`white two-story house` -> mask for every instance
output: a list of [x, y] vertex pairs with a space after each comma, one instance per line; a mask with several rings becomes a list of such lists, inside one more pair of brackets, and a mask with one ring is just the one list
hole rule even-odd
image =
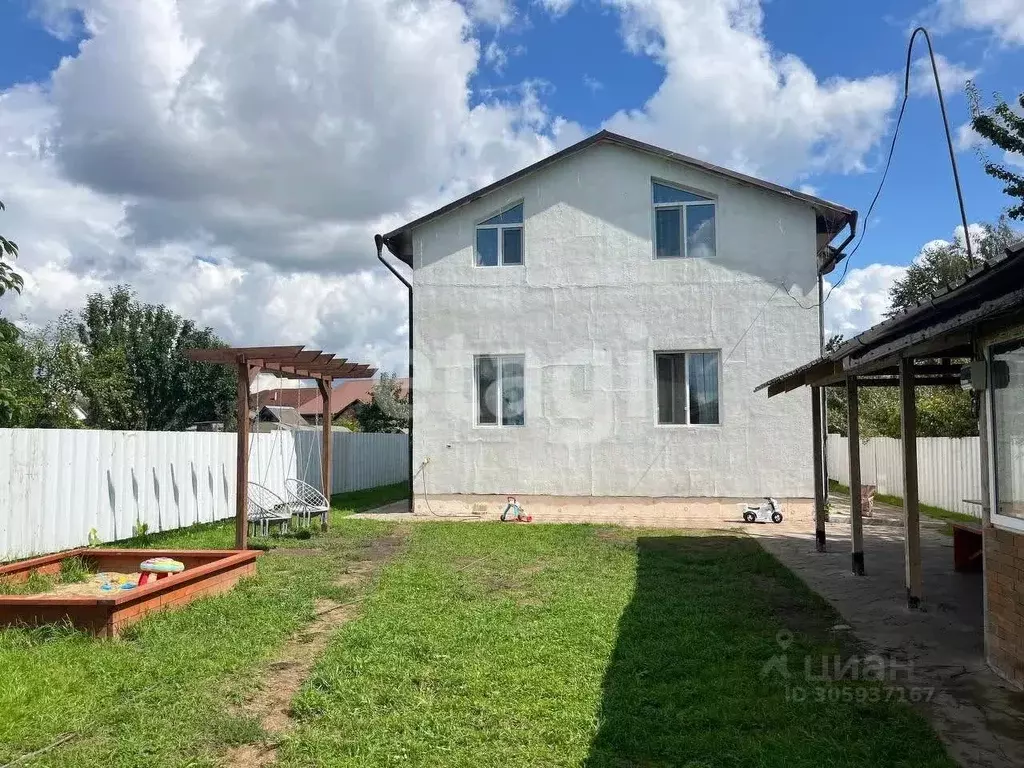
[[608, 132], [602, 132], [383, 236], [383, 246], [412, 268], [413, 452], [415, 509], [444, 513], [500, 510], [511, 494], [532, 514], [587, 507], [702, 518], [736, 518], [737, 501], [771, 495], [784, 500], [790, 514], [812, 508], [811, 403], [809, 398], [767, 399], [752, 392], [759, 383], [819, 354], [819, 278], [839, 257], [829, 243], [856, 229], [856, 213], [848, 208]]

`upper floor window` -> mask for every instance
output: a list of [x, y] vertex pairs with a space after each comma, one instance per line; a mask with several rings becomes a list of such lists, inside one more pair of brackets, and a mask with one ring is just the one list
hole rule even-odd
[[482, 222], [476, 226], [476, 266], [521, 265], [523, 261], [523, 204], [521, 202]]
[[715, 217], [715, 201], [685, 190], [655, 181], [653, 185], [653, 200], [655, 219], [655, 259], [684, 257], [705, 258], [714, 257], [716, 246]]

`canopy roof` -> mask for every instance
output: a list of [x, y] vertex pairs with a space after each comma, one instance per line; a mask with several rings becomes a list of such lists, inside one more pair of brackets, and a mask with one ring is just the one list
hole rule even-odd
[[235, 347], [186, 350], [185, 355], [193, 361], [229, 364], [246, 364], [274, 372], [281, 377], [299, 379], [369, 379], [376, 373], [376, 369], [364, 364], [352, 363], [343, 358], [336, 358], [334, 354], [324, 353], [319, 350], [306, 350], [301, 346], [264, 346], [260, 347]]

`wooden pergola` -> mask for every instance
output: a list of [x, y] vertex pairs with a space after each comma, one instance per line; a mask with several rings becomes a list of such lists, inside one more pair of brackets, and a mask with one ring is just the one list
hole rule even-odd
[[[981, 340], [993, 332], [1024, 321], [1024, 241], [1008, 249], [1004, 257], [977, 266], [961, 283], [943, 288], [922, 302], [844, 342], [831, 353], [760, 385], [755, 391], [766, 389], [769, 398], [805, 386], [811, 387], [816, 540], [818, 551], [826, 551], [825, 503], [828, 483], [823, 471], [824, 421], [822, 404], [824, 387], [844, 387], [847, 394], [851, 503], [852, 571], [864, 575], [858, 392], [861, 387], [891, 386], [899, 387], [904, 488], [906, 590], [909, 606], [918, 607], [923, 593], [921, 559], [917, 449], [916, 387], [932, 385], [961, 385], [961, 371], [967, 362], [985, 360]], [[986, 420], [981, 416], [978, 429], [984, 445], [986, 438]], [[988, 507], [985, 501], [983, 520], [988, 521]], [[988, 476], [982, 471], [983, 484]]]
[[[236, 549], [247, 549], [247, 523], [249, 436], [249, 402], [250, 388], [254, 378], [260, 371], [268, 371], [282, 378], [315, 380], [322, 399], [322, 422], [321, 474], [323, 494], [330, 499], [331, 483], [331, 420], [331, 396], [334, 379], [371, 379], [377, 370], [365, 364], [352, 363], [319, 350], [307, 350], [302, 346], [265, 346], [260, 347], [211, 348], [186, 350], [186, 356], [193, 361], [234, 365], [237, 374]], [[327, 519], [325, 515], [322, 526], [327, 527]]]

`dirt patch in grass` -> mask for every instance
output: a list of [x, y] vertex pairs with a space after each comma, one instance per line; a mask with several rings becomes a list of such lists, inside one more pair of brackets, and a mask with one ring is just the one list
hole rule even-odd
[[541, 574], [548, 570], [549, 566], [543, 563], [517, 566], [508, 570], [482, 567], [478, 560], [467, 559], [460, 562], [458, 570], [467, 571], [476, 566], [471, 575], [472, 581], [480, 587], [485, 595], [510, 599], [520, 606], [541, 604], [542, 600], [537, 581]]
[[[315, 617], [313, 621], [303, 627], [286, 642], [272, 662], [267, 664], [260, 678], [258, 689], [248, 698], [238, 714], [256, 719], [267, 736], [262, 743], [240, 745], [229, 750], [223, 763], [230, 768], [249, 768], [276, 763], [278, 742], [292, 729], [291, 702], [309, 675], [315, 663], [336, 631], [358, 614], [361, 595], [344, 602], [322, 598], [314, 602]], [[353, 562], [333, 583], [338, 587], [357, 588], [368, 586], [377, 571], [403, 547], [406, 531], [398, 531], [395, 535], [378, 539], [360, 550], [361, 558]]]
[[276, 548], [269, 551], [271, 555], [284, 556], [320, 556], [324, 554], [326, 550], [313, 548]]

